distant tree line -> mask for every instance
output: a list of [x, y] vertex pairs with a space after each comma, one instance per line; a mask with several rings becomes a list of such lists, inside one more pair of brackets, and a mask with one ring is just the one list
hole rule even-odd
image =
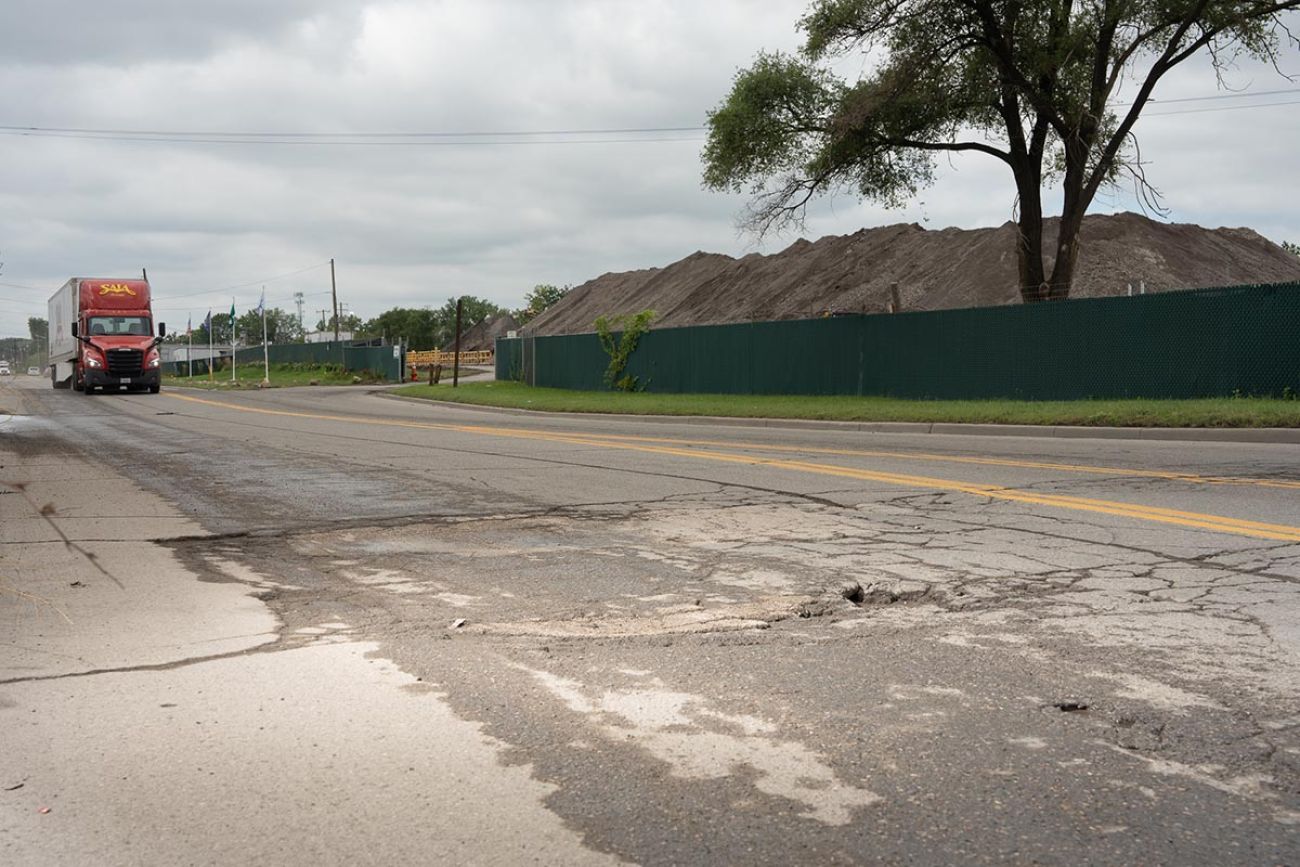
[[[401, 341], [413, 349], [429, 349], [446, 347], [455, 340], [456, 298], [449, 298], [441, 307], [393, 307], [368, 320], [353, 314], [346, 314], [338, 318], [338, 331], [350, 333], [355, 340], [381, 338], [393, 343]], [[525, 295], [525, 306], [513, 311], [476, 296], [462, 296], [462, 331], [466, 331], [485, 320], [509, 313], [522, 325], [562, 299], [571, 288], [540, 284]], [[268, 308], [266, 314], [267, 339], [273, 343], [292, 343], [305, 341], [305, 331], [295, 314], [278, 308]], [[254, 308], [236, 316], [236, 325], [238, 340], [245, 345], [262, 341], [262, 319]], [[213, 311], [211, 319], [212, 343], [223, 346], [231, 342], [229, 312]], [[203, 345], [209, 342], [207, 318], [193, 325], [193, 343]], [[333, 332], [335, 324], [334, 316], [315, 321], [315, 331]], [[186, 328], [173, 328], [168, 342], [187, 342]]]

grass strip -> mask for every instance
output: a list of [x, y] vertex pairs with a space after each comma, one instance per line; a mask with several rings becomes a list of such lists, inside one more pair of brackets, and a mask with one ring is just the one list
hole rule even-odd
[[[344, 371], [337, 365], [319, 365], [296, 363], [283, 363], [270, 365], [269, 378], [270, 387], [290, 387], [315, 385], [341, 385], [354, 384], [354, 378], [359, 378], [361, 384], [371, 384], [384, 381], [365, 372]], [[164, 375], [163, 386], [179, 386], [218, 390], [260, 387], [264, 376], [264, 366], [260, 363], [249, 364], [239, 364], [236, 369], [236, 379], [232, 383], [229, 368], [215, 371], [211, 379], [205, 374], [197, 374], [193, 377]]]
[[559, 412], [834, 420], [865, 422], [976, 423], [1075, 426], [1244, 428], [1248, 427], [1300, 427], [1300, 400], [1247, 397], [1154, 400], [1146, 399], [1054, 401], [980, 400], [914, 400], [878, 397], [828, 396], [668, 394], [583, 391], [532, 387], [513, 382], [467, 382], [454, 389], [449, 384], [404, 386], [392, 392], [403, 396], [478, 405]]

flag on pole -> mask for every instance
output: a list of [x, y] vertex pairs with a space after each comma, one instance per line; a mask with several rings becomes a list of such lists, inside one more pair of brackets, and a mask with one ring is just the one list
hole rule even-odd
[[232, 339], [233, 339], [236, 317], [236, 311], [234, 299], [232, 297], [232, 305], [230, 313], [230, 318], [232, 330]]
[[204, 322], [204, 328], [211, 336], [212, 330], [212, 313], [210, 308]]
[[188, 314], [187, 323], [187, 336], [192, 335], [192, 314]]
[[260, 317], [264, 312], [265, 295], [265, 291], [263, 288], [262, 294], [257, 307], [256, 310]]

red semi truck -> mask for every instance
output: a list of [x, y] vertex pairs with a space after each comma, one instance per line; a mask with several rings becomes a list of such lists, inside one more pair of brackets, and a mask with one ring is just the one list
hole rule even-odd
[[161, 384], [161, 357], [157, 347], [165, 333], [165, 326], [160, 323], [154, 338], [149, 283], [139, 279], [72, 278], [49, 299], [49, 360], [54, 388], [71, 388], [91, 395], [96, 388], [108, 391], [141, 389], [158, 394]]

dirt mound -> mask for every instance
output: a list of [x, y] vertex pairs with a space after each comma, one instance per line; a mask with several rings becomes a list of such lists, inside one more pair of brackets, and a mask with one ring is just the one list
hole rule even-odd
[[[493, 350], [495, 346], [495, 339], [507, 336], [508, 332], [519, 329], [519, 325], [512, 315], [506, 313], [481, 321], [463, 332], [461, 336], [461, 351]], [[442, 350], [449, 352], [454, 351], [454, 340], [446, 345]]]
[[[753, 254], [740, 258], [697, 252], [664, 268], [606, 274], [577, 287], [523, 330], [534, 335], [591, 332], [596, 317], [654, 309], [658, 327], [812, 317], [831, 312], [884, 312], [888, 306], [891, 284], [898, 283], [904, 311], [1019, 304], [1014, 223], [995, 228], [927, 230], [915, 224], [898, 224], [810, 241], [800, 239], [776, 255]], [[1087, 216], [1083, 228], [1081, 253], [1072, 298], [1125, 295], [1131, 282], [1135, 294], [1142, 282], [1148, 291], [1300, 280], [1300, 259], [1245, 227], [1212, 230], [1193, 225], [1159, 223], [1136, 214]], [[1049, 245], [1054, 242], [1058, 222], [1052, 219], [1046, 227]]]

